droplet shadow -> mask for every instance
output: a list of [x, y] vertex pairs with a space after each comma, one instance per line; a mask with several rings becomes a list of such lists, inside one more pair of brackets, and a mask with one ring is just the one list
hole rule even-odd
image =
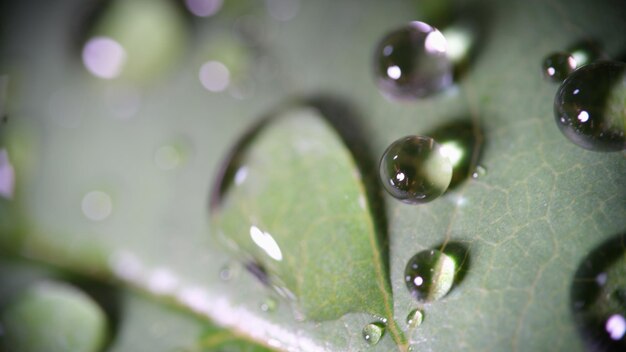
[[484, 145], [484, 134], [480, 126], [468, 118], [458, 118], [446, 123], [426, 134], [431, 137], [440, 144], [444, 151], [451, 159], [453, 166], [453, 174], [448, 190], [453, 190], [470, 177], [479, 163]]

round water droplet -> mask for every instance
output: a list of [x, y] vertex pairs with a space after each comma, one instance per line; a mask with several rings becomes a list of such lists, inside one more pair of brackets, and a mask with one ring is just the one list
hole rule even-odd
[[584, 66], [572, 73], [562, 84], [557, 92], [554, 103], [555, 120], [562, 133], [571, 141], [577, 145], [586, 149], [596, 151], [619, 151], [625, 148], [626, 110], [626, 64], [618, 62], [603, 61]]
[[101, 221], [109, 217], [112, 212], [113, 207], [111, 197], [107, 193], [100, 191], [93, 191], [86, 194], [83, 198], [81, 205], [82, 210], [85, 216], [89, 219], [95, 221]]
[[443, 154], [439, 145], [431, 137], [415, 136], [408, 136], [397, 140], [389, 146], [382, 156], [379, 167], [380, 177], [386, 191], [396, 198], [406, 203], [412, 204], [425, 203], [433, 200], [445, 192], [451, 181], [453, 170], [450, 160]]
[[414, 309], [407, 315], [406, 322], [408, 327], [412, 329], [413, 328], [415, 328], [420, 325], [423, 321], [424, 316], [423, 312], [419, 309]]
[[385, 325], [379, 322], [375, 322], [366, 325], [363, 329], [362, 332], [363, 339], [370, 345], [374, 345], [378, 343], [384, 334], [385, 330]]
[[548, 55], [543, 61], [542, 66], [544, 77], [554, 82], [561, 82], [569, 76], [577, 67], [577, 63], [573, 56], [567, 53], [563, 52], [558, 52]]
[[621, 235], [608, 241], [590, 253], [583, 261], [576, 272], [571, 289], [572, 309], [576, 324], [589, 350], [598, 351], [621, 351], [626, 350], [626, 304], [624, 295], [626, 288], [626, 240], [626, 235]]
[[270, 297], [260, 304], [260, 309], [265, 312], [273, 312], [277, 309], [278, 305], [278, 301], [274, 298]]
[[41, 282], [27, 289], [4, 311], [0, 320], [2, 324], [3, 334], [0, 349], [10, 351], [32, 352], [47, 351], [63, 351], [94, 352], [101, 351], [106, 339], [107, 323], [105, 315], [99, 305], [82, 292], [72, 286], [53, 282]]
[[374, 61], [374, 72], [379, 90], [388, 97], [398, 99], [414, 99], [429, 96], [451, 85], [452, 81], [452, 66], [447, 54], [447, 41], [441, 32], [427, 24], [422, 22], [414, 21], [408, 25], [393, 31], [385, 36], [379, 43], [375, 50]]
[[427, 250], [418, 253], [410, 259], [405, 268], [405, 280], [407, 287], [414, 298], [419, 301], [431, 301], [439, 299], [446, 295], [451, 288], [454, 281], [456, 268], [456, 263], [451, 257], [440, 251], [436, 250]]
[[472, 174], [472, 178], [475, 179], [479, 179], [477, 178], [484, 177], [487, 173], [487, 169], [484, 167], [480, 165], [478, 165], [475, 170]]

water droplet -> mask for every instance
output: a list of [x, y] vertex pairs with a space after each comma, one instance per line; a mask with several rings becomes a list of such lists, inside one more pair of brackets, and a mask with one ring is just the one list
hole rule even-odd
[[592, 41], [584, 40], [579, 42], [575, 43], [567, 48], [568, 49], [564, 51], [568, 53], [574, 58], [578, 68], [588, 64], [600, 59], [604, 57], [599, 43]]
[[557, 52], [549, 55], [544, 59], [542, 65], [544, 77], [554, 82], [562, 82], [570, 74], [577, 68], [577, 63], [573, 56], [567, 53], [563, 52]]
[[379, 322], [375, 322], [366, 325], [363, 329], [362, 332], [363, 339], [370, 345], [376, 345], [381, 339], [385, 332], [385, 325]]
[[112, 211], [112, 202], [111, 198], [107, 193], [100, 191], [93, 191], [86, 194], [83, 198], [81, 206], [83, 212], [86, 217], [91, 220], [96, 221], [101, 221], [109, 217]]
[[413, 309], [407, 316], [406, 320], [407, 326], [411, 329], [415, 328], [420, 325], [423, 321], [424, 316], [423, 312], [419, 309]]
[[472, 174], [472, 178], [475, 179], [479, 179], [477, 178], [483, 177], [487, 174], [487, 170], [484, 166], [478, 165], [475, 170]]
[[236, 273], [236, 268], [235, 270], [234, 264], [226, 264], [224, 265], [223, 265], [219, 272], [219, 276], [222, 281], [229, 281], [233, 279]]
[[201, 83], [205, 89], [211, 92], [220, 92], [225, 90], [229, 86], [230, 82], [230, 72], [228, 68], [222, 63], [218, 61], [208, 61], [201, 66], [199, 73], [199, 78]]
[[446, 295], [451, 288], [455, 278], [456, 264], [454, 260], [446, 254], [433, 249], [420, 252], [411, 258], [408, 262], [405, 269], [405, 280], [407, 287], [414, 298], [419, 301], [431, 301], [439, 299]]
[[278, 301], [274, 298], [270, 297], [260, 304], [260, 309], [264, 312], [273, 312], [277, 309], [278, 305]]
[[187, 8], [190, 12], [196, 16], [201, 17], [207, 17], [215, 15], [221, 8], [223, 4], [223, 0], [185, 0], [185, 4]]
[[117, 77], [122, 71], [127, 58], [126, 49], [118, 42], [112, 38], [101, 36], [103, 37], [94, 37], [88, 40], [83, 49], [82, 56], [83, 62], [87, 70], [92, 74], [97, 77], [105, 79], [112, 79]]
[[385, 36], [379, 43], [375, 51], [374, 60], [374, 72], [379, 90], [386, 96], [397, 99], [412, 99], [426, 97], [442, 90], [452, 84], [452, 66], [447, 54], [447, 40], [440, 31], [423, 22], [414, 21], [408, 25], [393, 31]]
[[623, 294], [626, 289], [626, 246], [626, 235], [621, 235], [606, 242], [594, 250], [583, 260], [574, 277], [571, 289], [571, 301], [574, 318], [585, 343], [590, 350], [603, 351], [626, 350], [626, 307]]
[[415, 136], [408, 136], [399, 139], [390, 145], [384, 153], [380, 162], [380, 177], [386, 191], [396, 198], [406, 203], [413, 204], [425, 203], [433, 200], [445, 192], [451, 181], [453, 170], [449, 158], [445, 156], [439, 145], [431, 137]]
[[561, 131], [570, 141], [583, 148], [595, 151], [621, 151], [625, 148], [626, 110], [626, 64], [618, 62], [602, 61], [584, 66], [572, 73], [561, 85], [557, 92], [554, 103], [554, 112], [557, 125]]
[[9, 305], [0, 318], [3, 327], [2, 346], [8, 350], [13, 351], [31, 352], [40, 351], [66, 351], [89, 352], [101, 351], [106, 341], [107, 327], [107, 319], [102, 309], [92, 298], [73, 286], [56, 282], [40, 282], [29, 287], [18, 296], [16, 300]]

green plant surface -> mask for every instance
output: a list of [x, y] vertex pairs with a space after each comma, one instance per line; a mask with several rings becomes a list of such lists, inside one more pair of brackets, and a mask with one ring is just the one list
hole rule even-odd
[[[13, 199], [0, 199], [0, 240], [3, 250], [141, 292], [154, 298], [143, 312], [144, 299], [130, 299], [124, 307], [132, 318], [113, 343], [114, 350], [168, 351], [176, 346], [149, 342], [147, 336], [159, 335], [149, 328], [154, 320], [181, 319], [190, 328], [170, 330], [184, 348], [199, 348], [212, 337], [204, 322], [213, 322], [238, 336], [278, 350], [379, 351], [406, 350], [402, 333], [415, 350], [450, 351], [493, 351], [584, 350], [570, 309], [570, 287], [578, 265], [592, 249], [626, 231], [626, 163], [623, 153], [596, 153], [580, 149], [562, 136], [555, 124], [552, 104], [557, 86], [542, 79], [541, 59], [584, 39], [596, 39], [608, 57], [623, 55], [626, 9], [619, 1], [466, 1], [450, 5], [460, 13], [449, 21], [466, 20], [480, 24], [473, 52], [451, 89], [428, 99], [401, 103], [386, 100], [376, 89], [371, 71], [374, 46], [385, 33], [412, 20], [428, 20], [427, 8], [410, 1], [321, 1], [301, 1], [296, 16], [288, 21], [275, 21], [262, 6], [247, 6], [205, 19], [188, 19], [190, 39], [176, 67], [153, 79], [151, 86], [140, 88], [131, 81], [104, 81], [90, 76], [82, 66], [74, 32], [82, 18], [77, 1], [2, 3], [1, 75], [8, 75], [7, 121], [0, 125], [0, 148], [6, 148], [18, 178]], [[436, 201], [418, 206], [405, 205], [389, 197], [371, 204], [387, 244], [380, 258], [388, 258], [388, 278], [393, 306], [377, 317], [379, 298], [365, 308], [362, 303], [334, 313], [342, 317], [315, 321], [294, 314], [291, 305], [253, 277], [217, 241], [208, 210], [209, 192], [229, 148], [255, 123], [284, 104], [327, 96], [347, 108], [336, 110], [351, 117], [364, 137], [362, 145], [333, 149], [337, 155], [350, 151], [375, 161], [392, 141], [409, 134], [430, 134], [449, 124], [472, 125], [474, 149], [465, 149], [473, 166], [482, 165], [487, 171], [476, 179], [466, 177]], [[460, 277], [445, 298], [420, 305], [409, 294], [403, 279], [406, 262], [421, 249], [440, 248], [459, 249]], [[248, 44], [249, 68], [247, 95], [233, 89], [217, 94], [204, 90], [197, 78], [201, 63], [213, 59], [211, 45], [234, 47]], [[102, 221], [89, 220], [81, 209], [85, 196], [94, 190], [108, 194], [110, 205]], [[397, 326], [397, 334], [386, 332], [378, 344], [370, 347], [362, 337], [363, 326], [384, 319]], [[357, 185], [332, 184], [320, 175], [317, 196], [332, 199]], [[132, 116], [120, 112], [119, 91], [130, 91], [139, 103]], [[418, 306], [424, 313], [424, 323], [408, 331], [404, 317]], [[173, 167], [165, 168], [154, 158], [165, 145], [175, 152]], [[292, 195], [295, 203], [308, 201], [309, 193], [296, 191], [285, 181], [284, 196]], [[259, 306], [270, 297], [279, 300], [275, 311], [263, 311]], [[286, 229], [308, 226], [288, 217], [281, 219]], [[324, 263], [343, 276], [342, 265], [334, 259]], [[288, 176], [299, 164], [278, 165]], [[365, 164], [364, 181], [378, 172]], [[237, 44], [227, 43], [229, 30], [236, 32]], [[367, 262], [385, 273], [384, 263]], [[311, 294], [314, 302], [334, 299]], [[357, 226], [340, 220], [336, 226]], [[219, 278], [227, 267], [229, 280]], [[320, 214], [312, 213], [307, 221], [315, 221]], [[281, 147], [268, 141], [267, 148]], [[267, 204], [266, 212], [279, 205]], [[182, 313], [167, 306], [182, 307]]]

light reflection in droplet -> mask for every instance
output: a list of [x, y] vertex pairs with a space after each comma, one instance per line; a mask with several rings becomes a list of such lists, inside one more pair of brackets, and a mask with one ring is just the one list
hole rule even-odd
[[226, 66], [222, 63], [218, 61], [208, 61], [201, 66], [199, 73], [199, 78], [201, 83], [206, 90], [213, 92], [220, 92], [225, 90], [229, 86], [230, 82], [230, 72]]
[[401, 77], [402, 73], [400, 67], [396, 65], [394, 65], [387, 68], [387, 75], [391, 78], [395, 80], [399, 79]]
[[577, 116], [578, 120], [583, 123], [588, 121], [589, 120], [589, 116], [588, 112], [583, 110]]
[[434, 30], [428, 34], [425, 40], [424, 46], [427, 51], [431, 53], [446, 53], [447, 49], [447, 43], [446, 39], [440, 31]]
[[89, 219], [95, 221], [101, 221], [109, 217], [112, 211], [112, 202], [111, 198], [107, 193], [100, 191], [93, 191], [88, 193], [83, 197], [81, 207], [84, 215]]
[[14, 168], [9, 159], [8, 153], [6, 149], [0, 149], [0, 196], [1, 196], [7, 199], [12, 199], [14, 193], [15, 179], [15, 172]]
[[626, 333], [626, 319], [622, 315], [618, 314], [614, 314], [608, 319], [606, 323], [605, 328], [608, 333], [613, 340], [619, 340], [623, 338]]
[[267, 0], [265, 1], [268, 13], [275, 19], [281, 21], [286, 21], [290, 20], [296, 16], [300, 8], [300, 0]]
[[262, 249], [274, 260], [281, 261], [283, 257], [282, 252], [279, 247], [277, 243], [271, 234], [261, 231], [257, 226], [250, 226], [250, 236], [254, 243]]
[[88, 71], [97, 77], [107, 79], [112, 79], [118, 76], [122, 72], [127, 56], [125, 49], [119, 43], [113, 39], [108, 37], [93, 37], [85, 45], [83, 49], [82, 56], [83, 62]]
[[248, 175], [248, 167], [244, 166], [240, 168], [239, 168], [235, 174], [235, 176], [234, 180], [236, 185], [241, 185], [246, 179]]
[[442, 143], [440, 147], [440, 153], [444, 156], [448, 158], [453, 166], [456, 166], [463, 157], [464, 153], [463, 148], [457, 143], [452, 141], [450, 142]]
[[443, 35], [447, 43], [447, 56], [454, 62], [459, 62], [465, 59], [468, 55], [471, 49], [474, 40], [473, 33], [468, 29], [461, 27], [451, 27], [443, 31]]
[[216, 14], [221, 8], [223, 4], [223, 0], [185, 0], [186, 7], [190, 12], [196, 16], [201, 17], [208, 17]]

